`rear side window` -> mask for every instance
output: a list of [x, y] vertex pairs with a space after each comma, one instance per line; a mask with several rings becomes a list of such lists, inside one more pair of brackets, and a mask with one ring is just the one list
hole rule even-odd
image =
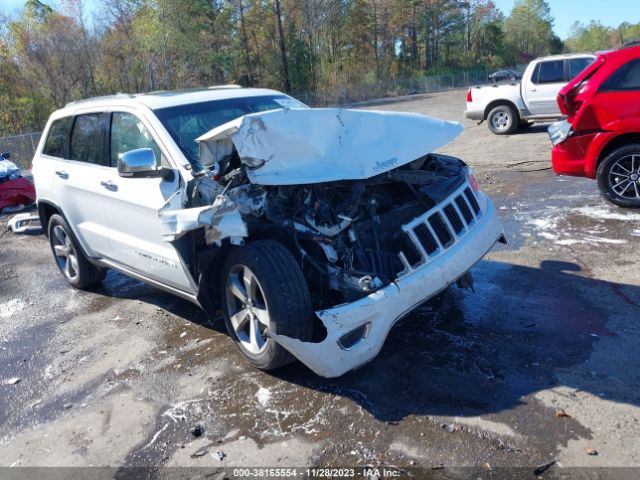
[[594, 59], [589, 57], [583, 58], [576, 58], [567, 60], [568, 74], [568, 81], [573, 79], [582, 71], [594, 61]]
[[73, 121], [73, 117], [67, 117], [56, 120], [51, 124], [43, 150], [43, 154], [60, 158], [67, 158], [68, 154], [69, 136], [70, 131]]
[[640, 90], [640, 59], [635, 59], [622, 66], [604, 82], [600, 90], [603, 91], [629, 91]]
[[142, 121], [133, 114], [120, 112], [115, 112], [112, 114], [111, 127], [110, 150], [110, 165], [116, 168], [118, 154], [137, 149], [144, 148], [150, 148], [155, 152], [157, 166], [161, 164], [161, 151]]
[[559, 83], [564, 82], [564, 60], [556, 60], [550, 61], [542, 62], [537, 65], [533, 75], [532, 81], [536, 84]]
[[91, 114], [79, 115], [75, 119], [71, 135], [69, 159], [92, 164], [106, 165], [104, 153], [104, 139], [103, 135], [104, 125], [104, 114], [100, 113], [93, 113]]

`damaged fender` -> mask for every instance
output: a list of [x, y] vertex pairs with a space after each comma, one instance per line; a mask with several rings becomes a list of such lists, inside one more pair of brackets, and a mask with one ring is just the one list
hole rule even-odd
[[176, 200], [173, 198], [181, 198], [180, 191], [175, 194], [159, 212], [161, 224], [161, 233], [164, 240], [171, 243], [186, 233], [204, 227], [205, 231], [205, 240], [208, 245], [219, 244], [224, 239], [228, 238], [234, 243], [241, 242], [248, 234], [246, 225], [236, 204], [223, 194], [217, 196], [213, 205], [193, 208], [181, 208], [182, 202], [178, 202], [180, 206], [175, 206]]

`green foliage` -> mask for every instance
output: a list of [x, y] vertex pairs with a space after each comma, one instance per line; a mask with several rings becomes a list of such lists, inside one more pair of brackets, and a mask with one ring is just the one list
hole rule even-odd
[[549, 6], [545, 0], [516, 0], [513, 10], [505, 22], [505, 30], [507, 42], [519, 60], [527, 61], [540, 56], [550, 53], [554, 37], [552, 29], [553, 21]]
[[571, 52], [592, 52], [616, 48], [620, 47], [623, 43], [633, 40], [640, 40], [640, 23], [634, 24], [624, 22], [617, 28], [606, 27], [599, 22], [595, 20], [586, 25], [579, 22], [574, 23], [571, 30], [570, 37], [566, 40], [565, 45], [566, 49]]
[[50, 110], [76, 99], [102, 94], [192, 88], [227, 83], [283, 89], [289, 85], [292, 92], [334, 92], [333, 98], [347, 98], [349, 90], [373, 88], [382, 95], [401, 85], [417, 85], [424, 76], [512, 65], [540, 55], [565, 49], [590, 50], [610, 46], [622, 37], [640, 36], [640, 25], [623, 24], [615, 32], [595, 22], [586, 26], [577, 24], [566, 46], [552, 32], [553, 21], [546, 0], [517, 0], [507, 19], [491, 0], [102, 0], [93, 25], [82, 10], [83, 0], [26, 0], [24, 9], [12, 18], [0, 18], [0, 131], [4, 133], [41, 129]]

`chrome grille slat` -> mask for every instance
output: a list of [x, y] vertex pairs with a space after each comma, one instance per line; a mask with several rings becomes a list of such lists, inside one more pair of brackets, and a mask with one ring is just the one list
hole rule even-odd
[[[473, 228], [482, 214], [478, 201], [469, 184], [465, 182], [463, 186], [435, 207], [401, 227], [407, 238], [422, 259], [411, 264], [404, 252], [399, 252], [399, 258], [405, 269], [398, 277], [405, 275], [424, 263], [429, 262], [443, 254], [468, 234]], [[445, 210], [447, 208], [450, 215], [457, 216], [457, 221], [452, 221]], [[461, 227], [459, 233], [455, 230], [454, 223], [459, 223]], [[476, 209], [467, 196], [471, 195], [476, 205]], [[440, 231], [440, 235], [436, 232], [436, 228]]]

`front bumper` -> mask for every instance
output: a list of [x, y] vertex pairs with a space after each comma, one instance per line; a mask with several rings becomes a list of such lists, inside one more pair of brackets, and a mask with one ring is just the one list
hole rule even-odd
[[[404, 258], [405, 270], [395, 282], [357, 301], [315, 312], [327, 329], [327, 337], [319, 343], [306, 342], [271, 333], [271, 337], [317, 374], [324, 377], [337, 377], [372, 360], [380, 351], [393, 325], [413, 309], [436, 295], [461, 277], [486, 254], [503, 235], [503, 228], [493, 204], [483, 193], [477, 193], [476, 197], [481, 210], [456, 238], [455, 243], [446, 249], [440, 244], [439, 252], [429, 255], [421, 248], [422, 263], [411, 267]], [[413, 235], [414, 241], [419, 242], [412, 229], [435, 213], [442, 212], [447, 204], [451, 205], [469, 186], [465, 185], [436, 207], [404, 227], [405, 231]], [[359, 328], [364, 333], [364, 337], [347, 350], [340, 343], [340, 339]]]

